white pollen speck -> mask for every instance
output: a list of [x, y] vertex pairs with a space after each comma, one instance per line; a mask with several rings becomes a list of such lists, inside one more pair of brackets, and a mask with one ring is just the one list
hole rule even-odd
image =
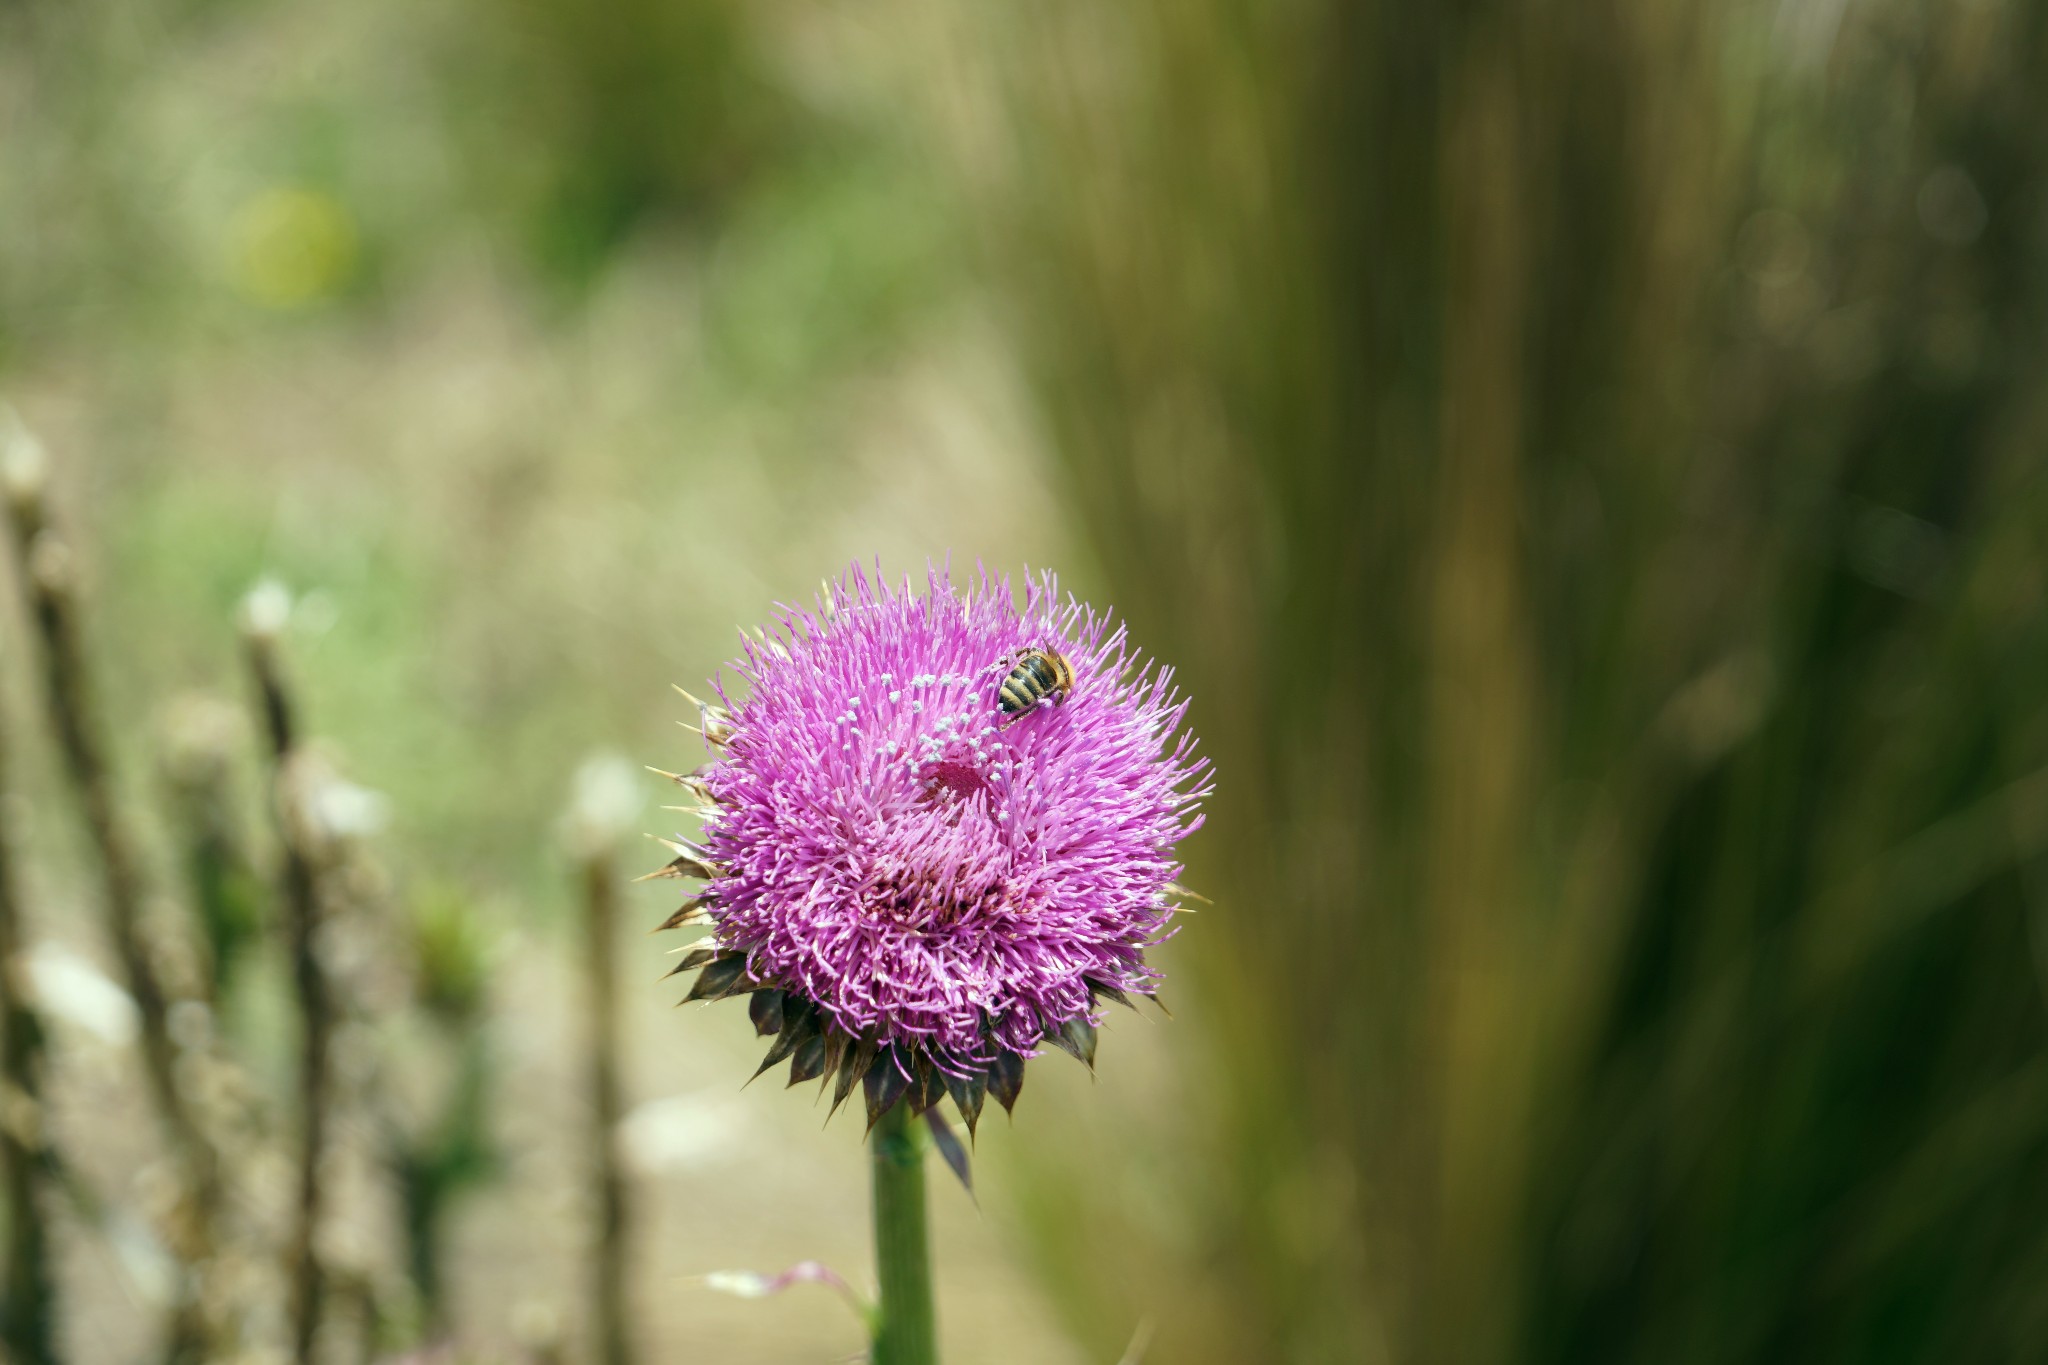
[[884, 672], [879, 675], [879, 680], [885, 683], [893, 681], [893, 675], [889, 672]]
[[898, 701], [901, 695], [900, 690], [893, 690], [888, 693], [888, 700], [893, 703]]

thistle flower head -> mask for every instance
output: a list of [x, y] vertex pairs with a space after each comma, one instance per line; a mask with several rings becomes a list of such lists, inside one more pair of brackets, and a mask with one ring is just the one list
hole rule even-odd
[[702, 843], [679, 842], [666, 874], [703, 877], [706, 886], [669, 923], [708, 920], [712, 935], [678, 969], [703, 968], [690, 998], [750, 994], [757, 1029], [777, 1036], [762, 1069], [792, 1059], [792, 1082], [838, 1073], [836, 1104], [864, 1081], [870, 1122], [903, 1097], [920, 1112], [950, 1091], [971, 1128], [987, 1090], [1014, 1104], [1026, 1060], [1049, 1041], [1092, 1064], [1101, 1001], [1152, 993], [1157, 979], [1144, 954], [1170, 933], [1179, 869], [1173, 846], [1198, 825], [1207, 761], [1197, 756], [1168, 669], [1147, 667], [1115, 622], [1058, 593], [1051, 575], [1026, 580], [1021, 610], [1006, 583], [983, 575], [963, 593], [935, 569], [921, 592], [855, 571], [827, 589], [816, 611], [784, 609], [774, 632], [754, 637], [730, 670], [744, 682], [702, 705], [703, 731], [718, 757], [679, 780], [703, 802]]

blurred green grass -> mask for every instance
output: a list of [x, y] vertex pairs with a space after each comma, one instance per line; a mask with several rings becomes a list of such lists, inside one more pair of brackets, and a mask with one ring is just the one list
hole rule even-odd
[[[1223, 777], [1196, 866], [1243, 914], [1189, 940], [1209, 1027], [1190, 1065], [1201, 1118], [1133, 1109], [1129, 1157], [1099, 1178], [1045, 1155], [1043, 1250], [1085, 1340], [1108, 1350], [1120, 1306], [1141, 1293], [1175, 1302], [1159, 1349], [1173, 1360], [1999, 1360], [2039, 1355], [2040, 1208], [2048, 1135], [2027, 1113], [2043, 1030], [2035, 791], [2041, 766], [2042, 295], [2048, 162], [2039, 97], [2048, 15], [2039, 5], [1248, 6], [1055, 5], [956, 30], [944, 118], [997, 133], [982, 218], [1019, 303], [1020, 338], [1094, 540], [1141, 633], [1183, 663]], [[1179, 1157], [1189, 1208], [1169, 1231], [1100, 1197], [1148, 1161]]]
[[119, 659], [120, 712], [139, 719], [177, 690], [230, 687], [235, 603], [265, 573], [314, 600], [297, 642], [316, 721], [362, 779], [391, 793], [408, 850], [449, 873], [531, 893], [546, 870], [545, 842], [530, 837], [593, 742], [657, 758], [671, 743], [659, 689], [617, 680], [697, 682], [730, 654], [730, 627], [859, 556], [908, 567], [950, 552], [1013, 565], [1060, 549], [1037, 460], [988, 451], [1016, 445], [1015, 392], [963, 277], [958, 228], [942, 209], [947, 192], [906, 121], [831, 87], [796, 90], [775, 25], [716, 4], [642, 7], [589, 25], [550, 5], [370, 5], [336, 17], [289, 4], [14, 13], [10, 87], [23, 115], [10, 157], [15, 233], [0, 265], [0, 350], [10, 391], [53, 446], [65, 513], [96, 549], [98, 647]]

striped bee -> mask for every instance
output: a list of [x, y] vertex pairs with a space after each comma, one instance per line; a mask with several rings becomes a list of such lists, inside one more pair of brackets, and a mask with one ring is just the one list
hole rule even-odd
[[1019, 651], [1016, 663], [1000, 686], [998, 704], [1005, 714], [1015, 718], [1027, 714], [1048, 696], [1056, 703], [1061, 702], [1076, 684], [1071, 666], [1063, 656], [1052, 650], [1034, 647]]

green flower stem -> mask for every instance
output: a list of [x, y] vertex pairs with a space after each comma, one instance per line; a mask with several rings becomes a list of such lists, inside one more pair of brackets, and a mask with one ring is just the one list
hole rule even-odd
[[879, 1297], [875, 1315], [871, 1365], [936, 1365], [938, 1358], [929, 1252], [921, 1135], [913, 1129], [908, 1102], [895, 1104], [876, 1124], [871, 1139], [874, 1219]]

